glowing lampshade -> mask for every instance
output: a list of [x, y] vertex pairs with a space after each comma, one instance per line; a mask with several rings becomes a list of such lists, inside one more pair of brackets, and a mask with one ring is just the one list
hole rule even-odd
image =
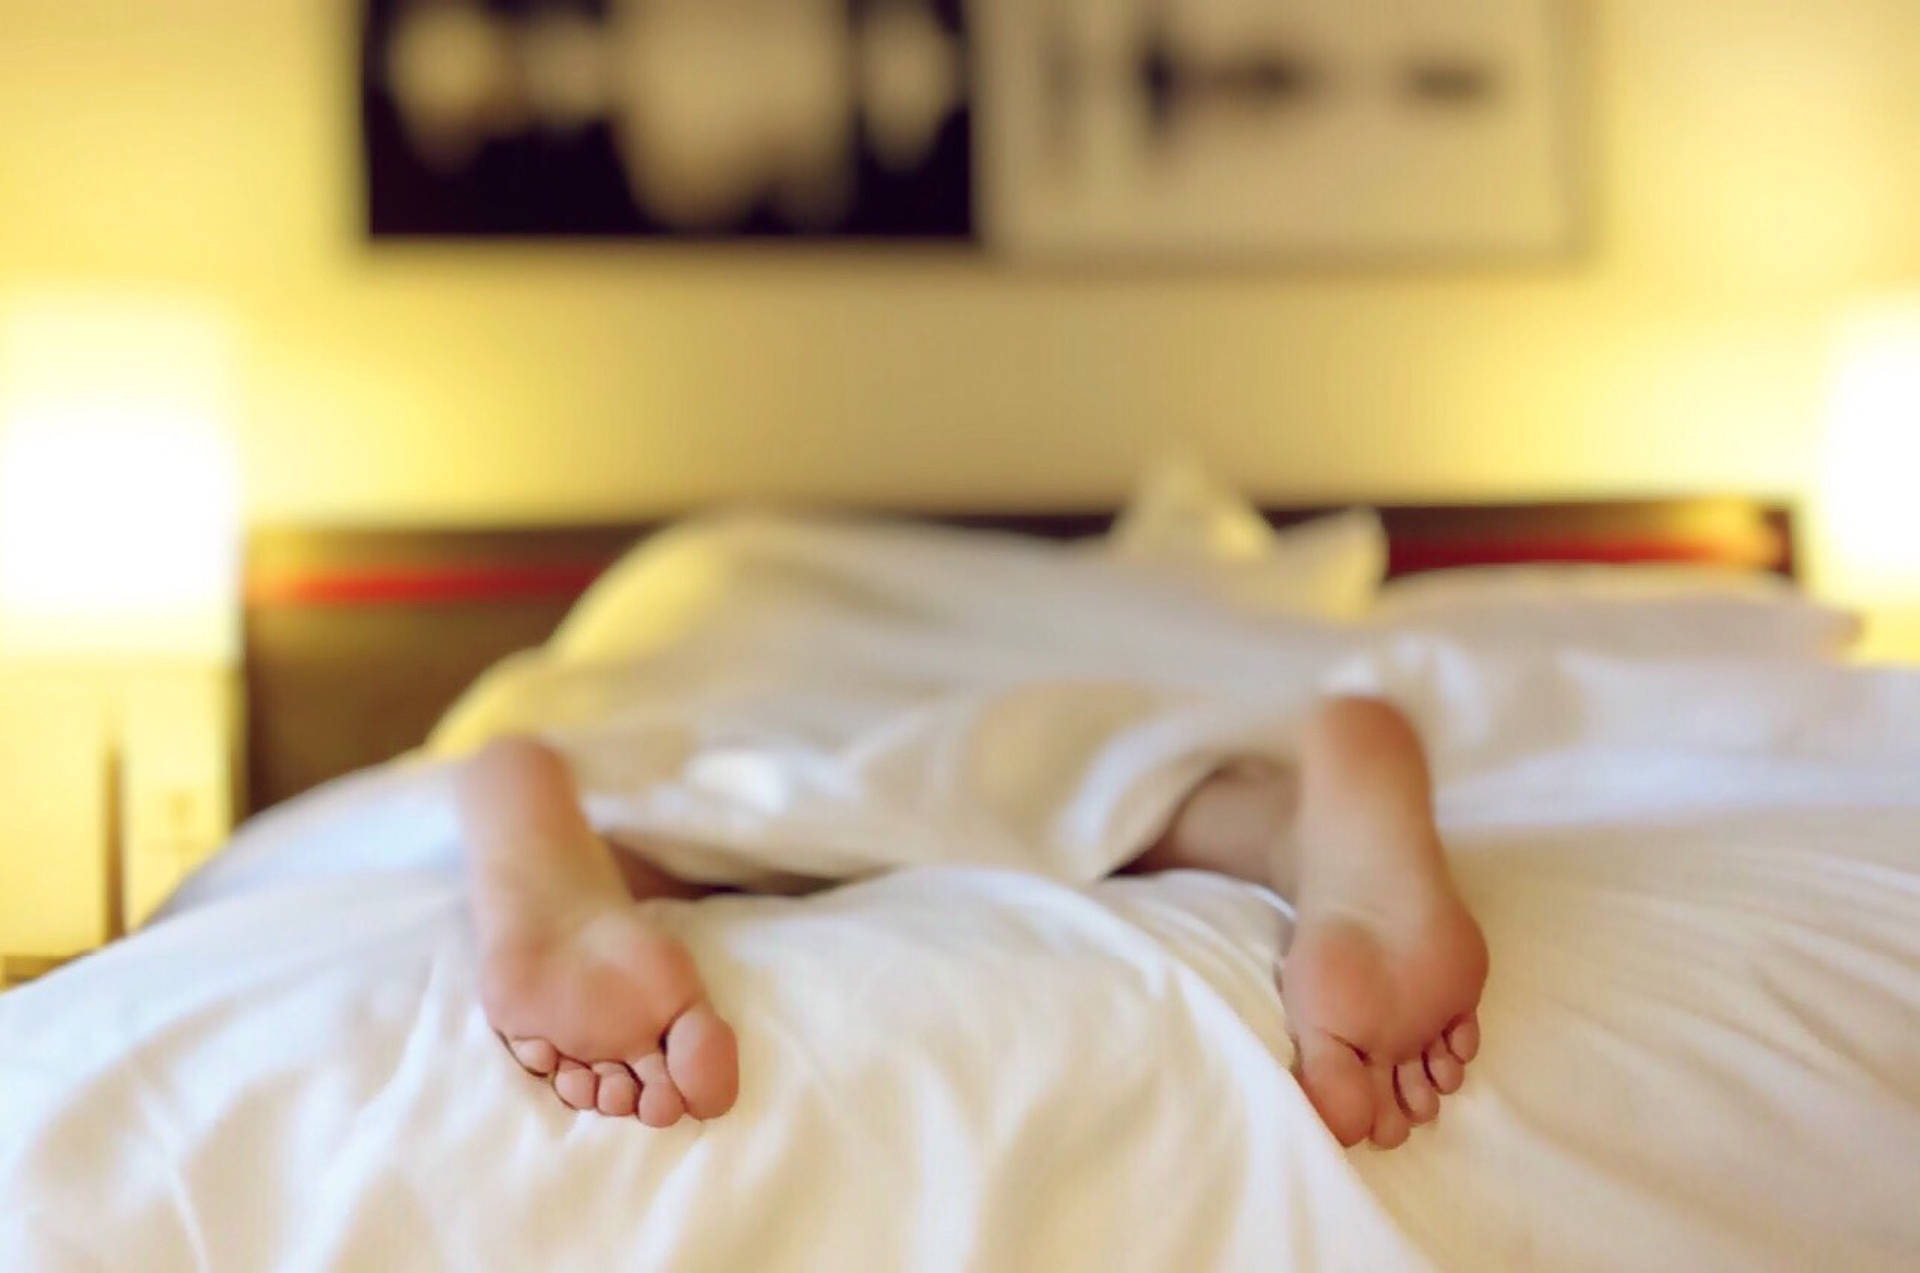
[[175, 307], [77, 298], [18, 305], [0, 323], [0, 651], [50, 657], [132, 656], [231, 659], [237, 646], [237, 480], [229, 433], [230, 340], [222, 324], [208, 315]]
[[[1885, 306], [1852, 318], [1841, 329], [1832, 384], [1820, 482], [1821, 581], [1827, 592], [1870, 610], [1884, 652], [1907, 654], [1920, 612], [1920, 297], [1908, 304]], [[1897, 632], [1899, 648], [1887, 648]]]

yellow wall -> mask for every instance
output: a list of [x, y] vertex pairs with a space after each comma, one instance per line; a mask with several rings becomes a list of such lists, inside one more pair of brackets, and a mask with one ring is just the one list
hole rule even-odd
[[251, 336], [241, 445], [252, 513], [261, 518], [489, 519], [656, 511], [743, 492], [945, 504], [1111, 499], [1145, 455], [1180, 439], [1270, 497], [1427, 496], [1726, 487], [1793, 492], [1812, 471], [1823, 326], [1837, 302], [1920, 272], [1920, 5], [1910, 0], [1600, 0], [1588, 6], [1586, 55], [1594, 75], [1595, 247], [1584, 264], [1489, 271], [1102, 277], [1021, 276], [952, 257], [717, 256], [628, 249], [367, 249], [357, 233], [350, 11], [345, 0], [0, 0], [0, 293], [77, 281], [189, 291], [230, 305]]

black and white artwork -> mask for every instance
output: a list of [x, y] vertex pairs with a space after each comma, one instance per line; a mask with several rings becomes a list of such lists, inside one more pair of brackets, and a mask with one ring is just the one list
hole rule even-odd
[[1246, 259], [1546, 254], [1569, 247], [1577, 217], [1563, 0], [366, 0], [361, 92], [369, 231], [377, 238], [558, 236], [921, 242], [978, 248], [1017, 259]]

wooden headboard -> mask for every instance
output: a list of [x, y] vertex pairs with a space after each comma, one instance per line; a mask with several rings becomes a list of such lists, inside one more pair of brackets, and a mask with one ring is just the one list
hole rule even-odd
[[[340, 774], [390, 758], [420, 744], [439, 715], [480, 672], [512, 651], [541, 644], [597, 575], [660, 522], [524, 529], [401, 529], [262, 527], [250, 533], [246, 556], [245, 609], [247, 808], [263, 809]], [[1735, 498], [1565, 502], [1513, 505], [1383, 507], [1394, 576], [1454, 566], [1534, 562], [1699, 562], [1794, 574], [1792, 515], [1786, 506]], [[1113, 519], [1110, 512], [913, 514], [923, 520], [1061, 540], [1100, 534]], [[1279, 527], [1328, 511], [1323, 508], [1275, 508], [1266, 514]]]

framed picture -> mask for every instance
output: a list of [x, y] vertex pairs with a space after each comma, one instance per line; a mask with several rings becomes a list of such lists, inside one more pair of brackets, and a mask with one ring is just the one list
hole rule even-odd
[[361, 75], [368, 228], [373, 238], [571, 236], [678, 240], [908, 241], [987, 252], [1014, 260], [1301, 261], [1551, 255], [1572, 247], [1578, 222], [1573, 87], [1565, 0], [366, 0]]

